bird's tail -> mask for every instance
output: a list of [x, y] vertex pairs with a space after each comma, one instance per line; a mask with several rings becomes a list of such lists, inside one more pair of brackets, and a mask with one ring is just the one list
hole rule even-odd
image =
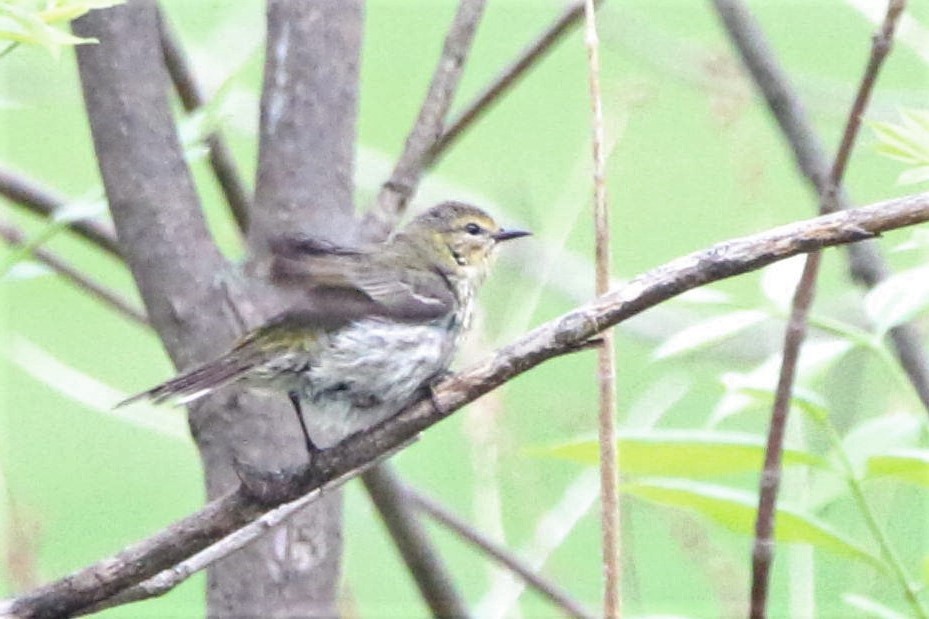
[[173, 378], [150, 389], [134, 395], [118, 403], [116, 407], [147, 399], [157, 404], [167, 401], [172, 401], [179, 405], [187, 404], [209, 394], [222, 387], [239, 380], [256, 367], [256, 361], [251, 354], [239, 354], [245, 351], [236, 350], [213, 361], [184, 372]]

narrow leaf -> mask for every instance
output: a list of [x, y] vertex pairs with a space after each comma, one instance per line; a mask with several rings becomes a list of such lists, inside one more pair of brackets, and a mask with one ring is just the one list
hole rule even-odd
[[890, 329], [911, 319], [929, 306], [929, 267], [923, 266], [895, 273], [870, 290], [865, 298], [865, 310], [879, 334], [884, 334]]
[[907, 449], [880, 455], [873, 456], [867, 459], [866, 474], [868, 478], [883, 477], [891, 477], [903, 481], [923, 486], [929, 488], [929, 450]]
[[[653, 503], [690, 511], [706, 517], [737, 533], [752, 535], [756, 516], [757, 496], [753, 493], [716, 485], [677, 479], [653, 479], [630, 483], [624, 483], [621, 487], [623, 491]], [[866, 562], [883, 570], [885, 565], [878, 557], [840, 534], [814, 516], [783, 505], [777, 509], [775, 532], [776, 539], [781, 542], [806, 543], [827, 551]]]
[[654, 358], [661, 359], [692, 352], [715, 344], [767, 319], [767, 313], [755, 310], [747, 310], [733, 312], [713, 317], [685, 328], [669, 338], [654, 352]]
[[[737, 432], [652, 429], [640, 431], [621, 431], [618, 439], [621, 469], [625, 475], [682, 477], [696, 479], [758, 470], [763, 462], [765, 442], [762, 436]], [[599, 449], [595, 438], [569, 442], [539, 451], [546, 455], [592, 465], [598, 463]], [[785, 465], [803, 464], [813, 466], [825, 466], [825, 461], [814, 454], [787, 448], [784, 454]]]

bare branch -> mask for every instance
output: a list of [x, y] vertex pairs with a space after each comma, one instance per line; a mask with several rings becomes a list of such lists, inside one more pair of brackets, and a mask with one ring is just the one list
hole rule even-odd
[[438, 502], [411, 487], [407, 486], [404, 490], [405, 495], [414, 507], [422, 511], [455, 533], [463, 540], [479, 549], [485, 554], [518, 576], [528, 585], [547, 598], [569, 616], [579, 619], [592, 619], [596, 616], [585, 608], [558, 585], [543, 578], [521, 559], [515, 556], [508, 550], [473, 528]]
[[458, 139], [498, 101], [524, 77], [526, 73], [547, 55], [561, 39], [577, 25], [584, 14], [584, 0], [576, 0], [565, 8], [561, 15], [519, 54], [517, 58], [508, 66], [469, 103], [460, 113], [447, 123], [447, 127], [425, 156], [423, 167], [427, 169], [431, 167], [456, 143]]
[[[247, 229], [248, 217], [252, 207], [250, 191], [243, 181], [231, 151], [221, 133], [217, 130], [206, 136], [206, 143], [209, 149], [209, 161], [234, 218], [241, 231]], [[207, 101], [195, 77], [193, 70], [177, 35], [163, 11], [159, 11], [159, 25], [162, 51], [166, 67], [183, 106], [189, 113], [206, 105]]]
[[[785, 71], [780, 67], [764, 33], [750, 12], [740, 0], [714, 0], [715, 7], [742, 59], [757, 85], [764, 95], [771, 112], [782, 129], [802, 174], [808, 179], [818, 198], [825, 191], [830, 166], [823, 147]], [[893, 328], [890, 333], [897, 357], [919, 396], [925, 409], [929, 412], [929, 361], [918, 330], [913, 324], [902, 324]], [[852, 278], [869, 288], [874, 287], [889, 275], [889, 268], [873, 243], [858, 243], [848, 247], [849, 268]], [[835, 194], [836, 206], [845, 209], [852, 207], [851, 199], [841, 187]]]
[[460, 77], [485, 5], [485, 0], [460, 0], [459, 6], [445, 39], [443, 51], [417, 118], [407, 138], [404, 149], [397, 162], [389, 180], [384, 183], [378, 195], [376, 203], [364, 218], [363, 232], [369, 239], [383, 239], [396, 223], [417, 186], [431, 149], [442, 133], [446, 115], [458, 86]]
[[590, 338], [622, 321], [693, 288], [759, 268], [794, 255], [874, 237], [887, 231], [929, 221], [929, 193], [909, 196], [785, 225], [759, 234], [726, 241], [675, 260], [643, 274], [590, 303], [542, 325], [459, 374], [445, 379], [436, 386], [434, 397], [421, 400], [382, 423], [317, 454], [310, 467], [265, 478], [263, 487], [250, 481], [250, 490], [242, 486], [152, 537], [132, 545], [116, 555], [14, 599], [0, 603], [0, 613], [13, 614], [23, 619], [73, 613], [169, 568], [261, 516], [268, 509], [312, 492], [316, 496], [362, 471], [468, 403], [501, 384], [549, 359], [583, 349]]
[[423, 597], [435, 617], [462, 618], [470, 616], [466, 603], [457, 591], [452, 579], [427, 533], [419, 522], [417, 516], [406, 502], [406, 490], [403, 483], [387, 462], [383, 462], [363, 473], [362, 478], [366, 489], [399, 550]]
[[[598, 349], [598, 367], [597, 380], [599, 395], [598, 432], [600, 476], [601, 539], [604, 576], [604, 616], [613, 619], [621, 617], [621, 566], [620, 559], [621, 519], [619, 497], [619, 484], [618, 453], [616, 435], [616, 362], [612, 329], [602, 333], [602, 342]], [[602, 103], [600, 84], [599, 41], [593, 0], [586, 0], [584, 8], [585, 16], [585, 42], [588, 58], [589, 87], [592, 112], [592, 133], [595, 236], [596, 294], [603, 295], [608, 291], [610, 284], [610, 230], [605, 178], [606, 158]]]
[[[32, 249], [31, 254], [38, 260], [98, 301], [139, 325], [148, 326], [147, 318], [142, 310], [136, 308], [118, 294], [92, 279], [86, 274], [80, 271], [49, 250], [40, 247]], [[26, 236], [21, 230], [9, 224], [0, 222], [0, 235], [9, 245], [20, 246], [26, 243]]]
[[[763, 470], [760, 477], [759, 501], [755, 528], [750, 615], [755, 619], [766, 618], [771, 565], [775, 548], [774, 535], [776, 508], [782, 470], [783, 445], [792, 397], [798, 360], [807, 330], [809, 312], [815, 295], [822, 254], [819, 250], [808, 254], [800, 280], [795, 290], [784, 340], [784, 348], [767, 441]], [[882, 29], [874, 38], [870, 57], [848, 116], [842, 139], [820, 198], [819, 213], [835, 212], [837, 208], [836, 200], [861, 123], [861, 117], [865, 111], [882, 64], [889, 51], [897, 21], [905, 5], [905, 0], [890, 0]]]
[[[24, 207], [33, 212], [45, 217], [51, 217], [55, 211], [68, 203], [67, 198], [58, 194], [21, 174], [0, 166], [0, 194], [11, 201]], [[101, 249], [118, 258], [122, 258], [119, 246], [112, 229], [96, 221], [83, 219], [69, 223], [69, 228], [73, 231]]]

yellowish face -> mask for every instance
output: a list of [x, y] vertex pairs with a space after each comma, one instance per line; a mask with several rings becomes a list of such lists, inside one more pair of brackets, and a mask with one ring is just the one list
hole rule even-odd
[[493, 235], [500, 231], [500, 227], [492, 218], [482, 213], [466, 214], [453, 222], [451, 229], [444, 233], [445, 240], [458, 265], [463, 267], [472, 266], [480, 267], [486, 265], [493, 253], [496, 241]]
[[487, 213], [476, 207], [464, 203], [451, 201], [442, 203], [426, 211], [411, 222], [407, 229], [408, 235], [433, 238], [442, 253], [457, 266], [466, 270], [471, 275], [482, 275], [488, 265], [494, 249], [499, 242], [528, 235], [528, 232], [503, 230]]

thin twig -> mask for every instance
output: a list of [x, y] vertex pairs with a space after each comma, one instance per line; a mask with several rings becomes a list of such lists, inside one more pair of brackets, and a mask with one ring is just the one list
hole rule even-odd
[[[463, 133], [485, 114], [505, 94], [538, 62], [543, 59], [566, 34], [579, 23], [584, 14], [584, 0], [575, 0], [541, 33], [526, 47], [512, 63], [501, 71], [496, 78], [483, 89], [458, 115], [448, 122], [447, 127], [427, 153], [424, 160], [424, 168], [430, 168], [456, 143]], [[596, 5], [603, 0], [597, 0]]]
[[265, 488], [241, 487], [151, 537], [128, 547], [118, 554], [16, 598], [0, 602], [0, 615], [11, 614], [23, 619], [71, 614], [147, 579], [171, 567], [264, 515], [269, 509], [311, 493], [315, 496], [332, 488], [403, 447], [417, 435], [472, 400], [551, 358], [581, 350], [596, 334], [688, 290], [763, 267], [785, 258], [830, 246], [870, 239], [884, 232], [929, 221], [929, 194], [918, 194], [789, 224], [755, 235], [726, 241], [683, 257], [645, 273], [596, 300], [540, 326], [461, 373], [444, 379], [435, 386], [434, 398], [425, 398], [365, 432], [354, 434], [337, 445], [316, 454], [311, 465], [295, 473], [265, 480]]
[[[44, 217], [51, 217], [55, 211], [68, 203], [68, 199], [15, 171], [0, 167], [0, 195], [25, 208]], [[121, 259], [121, 252], [112, 229], [94, 220], [82, 219], [69, 223], [68, 227], [74, 232], [108, 253]]]
[[569, 616], [581, 619], [592, 619], [595, 615], [585, 608], [558, 585], [541, 577], [526, 562], [475, 529], [432, 498], [406, 485], [403, 491], [413, 507], [422, 511], [457, 535], [463, 540], [479, 549], [485, 554], [521, 578], [528, 585], [547, 598]]
[[[31, 249], [31, 255], [70, 282], [89, 294], [93, 298], [127, 318], [143, 326], [149, 326], [147, 319], [143, 311], [135, 307], [128, 301], [115, 292], [105, 287], [77, 269], [49, 250], [39, 247]], [[0, 222], [0, 236], [9, 244], [15, 246], [24, 246], [27, 241], [25, 234], [20, 230], [10, 224]]]
[[[830, 163], [798, 96], [783, 68], [778, 65], [775, 54], [756, 20], [741, 0], [713, 0], [717, 11], [732, 41], [755, 82], [764, 95], [769, 108], [788, 142], [799, 168], [819, 197], [826, 189]], [[929, 413], [929, 356], [924, 348], [919, 330], [913, 324], [907, 323], [891, 328], [890, 335], [897, 357], [919, 396], [925, 410]], [[890, 270], [873, 243], [862, 243], [848, 246], [849, 272], [854, 279], [870, 289], [888, 277]], [[836, 194], [836, 202], [840, 208], [846, 209], [852, 206], [851, 199], [841, 187]]]
[[[819, 250], [808, 254], [800, 280], [796, 288], [784, 340], [784, 350], [772, 413], [759, 492], [759, 500], [752, 557], [751, 618], [758, 619], [766, 618], [771, 565], [774, 553], [774, 532], [778, 491], [780, 486], [784, 436], [789, 415], [797, 364], [807, 329], [808, 316], [815, 294], [822, 254]], [[905, 0], [890, 0], [884, 22], [879, 33], [874, 36], [870, 57], [849, 115], [840, 145], [820, 199], [820, 213], [836, 212], [836, 199], [859, 128], [881, 66], [890, 49], [896, 23], [905, 6]]]
[[[247, 229], [249, 213], [252, 207], [251, 193], [243, 181], [230, 149], [220, 131], [216, 130], [210, 133], [205, 140], [209, 150], [209, 161], [239, 229], [243, 231]], [[207, 102], [177, 35], [163, 11], [159, 9], [159, 24], [162, 50], [166, 67], [185, 110], [192, 112], [204, 106]]]
[[445, 119], [460, 80], [465, 60], [470, 50], [477, 27], [484, 10], [485, 0], [461, 0], [445, 40], [443, 50], [418, 116], [407, 138], [404, 149], [398, 160], [390, 177], [382, 186], [374, 206], [366, 215], [363, 222], [363, 233], [371, 239], [383, 239], [394, 226], [417, 186], [430, 150], [442, 134]]
[[452, 579], [427, 533], [406, 501], [409, 491], [389, 464], [385, 462], [366, 471], [361, 477], [366, 489], [399, 550], [423, 597], [435, 617], [461, 618], [470, 616], [466, 603], [457, 591]]
[[[602, 342], [598, 349], [598, 376], [599, 400], [598, 433], [601, 483], [601, 513], [602, 557], [604, 569], [604, 616], [610, 619], [621, 617], [620, 517], [618, 455], [616, 435], [616, 365], [612, 329], [602, 333]], [[594, 210], [595, 235], [596, 295], [605, 294], [610, 285], [610, 231], [605, 176], [606, 159], [600, 79], [599, 44], [593, 0], [585, 0], [585, 41], [588, 57], [590, 100], [592, 109]]]
[[825, 430], [837, 459], [842, 468], [852, 496], [872, 536], [880, 548], [883, 558], [896, 579], [915, 616], [921, 619], [926, 619], [929, 615], [920, 598], [921, 587], [910, 577], [904, 563], [892, 545], [873, 508], [865, 496], [862, 480], [847, 452], [846, 447], [838, 431], [828, 418], [816, 419]]

